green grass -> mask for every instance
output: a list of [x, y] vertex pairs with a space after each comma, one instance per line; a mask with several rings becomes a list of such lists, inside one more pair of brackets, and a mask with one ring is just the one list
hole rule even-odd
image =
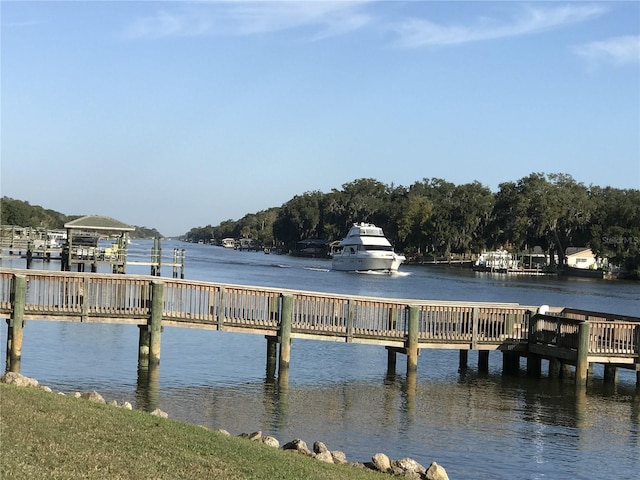
[[342, 465], [331, 465], [301, 455], [181, 422], [157, 417], [138, 411], [132, 411], [47, 392], [37, 389], [0, 384], [0, 479], [210, 479], [357, 480], [388, 479], [389, 475]]

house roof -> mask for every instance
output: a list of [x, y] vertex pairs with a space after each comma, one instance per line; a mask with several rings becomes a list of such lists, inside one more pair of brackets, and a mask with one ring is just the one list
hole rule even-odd
[[126, 224], [110, 217], [93, 215], [88, 215], [69, 222], [63, 226], [67, 229], [77, 229], [99, 231], [110, 231], [123, 232], [134, 231], [135, 227]]
[[565, 252], [568, 257], [594, 257], [592, 250], [588, 247], [568, 247]]

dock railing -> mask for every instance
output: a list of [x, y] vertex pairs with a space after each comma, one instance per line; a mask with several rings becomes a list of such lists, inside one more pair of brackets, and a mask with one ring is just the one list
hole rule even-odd
[[134, 324], [140, 327], [140, 359], [149, 358], [149, 362], [159, 362], [161, 326], [179, 326], [258, 334], [267, 337], [269, 366], [273, 357], [273, 346], [280, 343], [280, 368], [288, 369], [291, 339], [298, 338], [383, 345], [389, 350], [389, 365], [394, 364], [395, 352], [407, 354], [407, 372], [416, 370], [419, 349], [459, 349], [461, 365], [466, 365], [466, 350], [479, 350], [479, 363], [486, 369], [489, 350], [501, 350], [510, 361], [526, 355], [528, 372], [539, 372], [541, 358], [576, 366], [576, 382], [585, 383], [591, 363], [605, 363], [605, 369], [618, 366], [636, 370], [640, 386], [640, 318], [571, 309], [553, 309], [554, 313], [538, 313], [538, 308], [507, 303], [463, 302], [384, 298], [226, 284], [151, 276], [0, 269], [0, 315], [5, 315], [8, 323], [7, 350], [8, 363], [19, 366], [24, 320], [44, 320], [81, 322]]
[[401, 346], [405, 344], [409, 329], [409, 306], [418, 309], [418, 344], [443, 348], [447, 345], [464, 348], [496, 348], [504, 341], [525, 342], [532, 307], [503, 303], [448, 302], [381, 298], [223, 284], [187, 280], [127, 275], [4, 269], [0, 269], [0, 313], [11, 314], [13, 281], [15, 274], [26, 277], [25, 319], [146, 324], [151, 316], [152, 282], [163, 283], [162, 324], [277, 335], [282, 321], [282, 296], [292, 296], [291, 335], [295, 337]]
[[580, 325], [588, 325], [587, 355], [589, 362], [631, 364], [636, 365], [640, 364], [640, 318], [622, 315], [571, 309], [565, 309], [557, 313], [544, 315], [535, 315], [531, 320], [529, 342], [565, 352], [560, 355], [572, 360], [577, 354], [580, 347]]

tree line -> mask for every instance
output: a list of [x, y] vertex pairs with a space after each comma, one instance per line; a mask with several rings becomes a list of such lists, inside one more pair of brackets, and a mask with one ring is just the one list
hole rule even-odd
[[261, 246], [282, 246], [293, 251], [300, 240], [315, 238], [331, 241], [343, 238], [354, 222], [367, 222], [381, 226], [396, 249], [414, 257], [448, 257], [453, 254], [471, 254], [502, 247], [514, 252], [525, 252], [539, 246], [562, 266], [566, 263], [566, 248], [572, 246], [589, 246], [594, 254], [624, 268], [633, 277], [640, 278], [640, 190], [583, 185], [567, 174], [533, 173], [519, 180], [501, 183], [496, 193], [478, 182], [457, 185], [439, 178], [424, 179], [406, 187], [385, 184], [372, 178], [357, 179], [327, 193], [312, 191], [297, 195], [281, 206], [246, 215], [237, 221], [227, 219], [216, 226], [195, 227], [184, 235], [186, 241], [220, 242], [224, 238], [251, 238]]
[[[51, 230], [60, 230], [64, 229], [64, 224], [81, 217], [83, 215], [67, 215], [50, 209], [46, 209], [41, 206], [33, 205], [26, 201], [18, 200], [4, 196], [0, 203], [0, 224], [27, 227], [39, 228]], [[131, 234], [131, 238], [152, 238], [161, 237], [161, 234], [154, 228], [135, 226], [135, 230]]]

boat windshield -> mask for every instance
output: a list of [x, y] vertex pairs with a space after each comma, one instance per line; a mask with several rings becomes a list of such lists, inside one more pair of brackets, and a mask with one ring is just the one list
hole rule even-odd
[[363, 246], [365, 250], [370, 251], [392, 251], [393, 247], [391, 246], [377, 245], [367, 245]]

